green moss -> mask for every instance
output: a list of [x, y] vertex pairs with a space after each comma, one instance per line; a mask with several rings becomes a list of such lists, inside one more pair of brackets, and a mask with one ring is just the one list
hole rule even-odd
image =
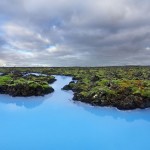
[[7, 75], [5, 76], [0, 76], [0, 85], [4, 85], [9, 83], [8, 82], [12, 80], [11, 76]]
[[20, 73], [16, 72], [19, 73], [14, 75], [12, 72], [11, 76], [8, 72], [8, 75], [0, 76], [0, 85], [3, 85], [1, 86], [0, 87], [0, 93], [3, 94], [8, 94], [14, 96], [31, 96], [36, 95], [34, 96], [39, 96], [53, 92], [54, 90], [53, 88], [49, 86], [50, 81], [51, 82], [55, 82], [54, 77], [48, 76], [42, 77], [44, 76], [31, 76], [27, 77], [22, 75], [22, 73]]

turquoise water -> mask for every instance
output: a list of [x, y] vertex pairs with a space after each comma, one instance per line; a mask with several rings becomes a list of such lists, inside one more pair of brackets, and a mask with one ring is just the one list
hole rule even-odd
[[85, 104], [78, 102], [74, 102], [71, 100], [73, 95], [71, 91], [70, 92], [62, 91], [61, 89], [63, 86], [71, 81], [71, 77], [57, 76], [56, 75], [57, 81], [52, 85], [56, 91], [52, 94], [50, 94], [43, 97], [18, 98], [13, 98], [9, 96], [5, 95], [0, 95], [0, 150], [150, 150], [150, 144], [149, 140], [150, 130], [150, 109], [143, 110], [125, 111], [120, 111], [114, 108], [107, 108], [95, 107]]

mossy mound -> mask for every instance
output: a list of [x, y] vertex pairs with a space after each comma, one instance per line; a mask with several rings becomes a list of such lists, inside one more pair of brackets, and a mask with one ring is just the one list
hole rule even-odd
[[70, 90], [74, 91], [74, 95], [73, 99], [79, 101], [92, 104], [92, 105], [107, 106], [113, 106], [118, 108], [119, 109], [123, 109], [125, 110], [139, 108], [145, 108], [150, 107], [150, 81], [148, 80], [120, 80], [122, 79], [114, 80], [102, 79], [100, 80], [97, 78], [93, 80], [93, 77], [89, 78], [84, 78], [76, 83], [75, 82], [71, 82], [62, 89], [66, 90]]
[[41, 76], [30, 76], [24, 77], [20, 73], [18, 77], [16, 74], [12, 74], [3, 75], [5, 76], [0, 76], [0, 93], [3, 94], [8, 94], [12, 96], [42, 96], [49, 93], [53, 92], [54, 90], [50, 85], [49, 87], [49, 83], [53, 83], [55, 80], [56, 79], [52, 76], [45, 77]]

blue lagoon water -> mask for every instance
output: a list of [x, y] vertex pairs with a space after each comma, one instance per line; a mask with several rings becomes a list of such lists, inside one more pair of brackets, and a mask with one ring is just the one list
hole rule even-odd
[[54, 94], [50, 94], [43, 97], [37, 97], [23, 98], [19, 97], [15, 98], [5, 95], [0, 95], [0, 150], [150, 150], [150, 144], [149, 140], [150, 130], [150, 109], [143, 110], [125, 111], [120, 111], [114, 108], [96, 107], [91, 106], [80, 102], [72, 102], [73, 93], [71, 91], [67, 92], [61, 90], [62, 87], [71, 81], [71, 77], [57, 76], [56, 75], [57, 81], [52, 85], [55, 90]]

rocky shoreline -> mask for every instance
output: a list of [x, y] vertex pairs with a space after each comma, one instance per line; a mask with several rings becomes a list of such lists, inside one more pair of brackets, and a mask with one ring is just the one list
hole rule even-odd
[[12, 73], [6, 73], [1, 76], [0, 77], [0, 94], [7, 94], [13, 96], [21, 96], [25, 97], [32, 96], [45, 96], [43, 95], [48, 94], [54, 92], [54, 89], [48, 84], [50, 84], [56, 81], [56, 79], [52, 76], [44, 76], [38, 75], [38, 76], [30, 74], [32, 75], [30, 75], [24, 76], [24, 74], [20, 72], [14, 72]]
[[61, 89], [66, 90], [72, 90], [74, 93], [73, 100], [76, 101], [80, 101], [86, 103], [88, 103], [95, 106], [104, 106], [115, 107], [119, 109], [120, 110], [130, 110], [140, 108], [140, 109], [144, 109], [150, 107], [150, 98], [146, 96], [143, 96], [139, 93], [133, 93], [130, 89], [126, 88], [122, 91], [118, 90], [120, 89], [115, 89], [117, 94], [111, 93], [111, 91], [108, 91], [104, 88], [99, 88], [99, 90], [95, 92], [91, 92], [92, 88], [92, 86], [90, 90], [89, 88], [88, 91], [80, 88], [80, 80], [76, 83], [73, 81], [72, 81], [67, 85], [66, 85]]
[[40, 85], [39, 85], [35, 87], [31, 86], [28, 84], [18, 84], [14, 86], [8, 85], [4, 85], [0, 86], [0, 94], [8, 94], [14, 97], [17, 96], [21, 96], [25, 97], [32, 96], [45, 96], [43, 95], [48, 94], [54, 92], [54, 89], [51, 87], [44, 88]]

